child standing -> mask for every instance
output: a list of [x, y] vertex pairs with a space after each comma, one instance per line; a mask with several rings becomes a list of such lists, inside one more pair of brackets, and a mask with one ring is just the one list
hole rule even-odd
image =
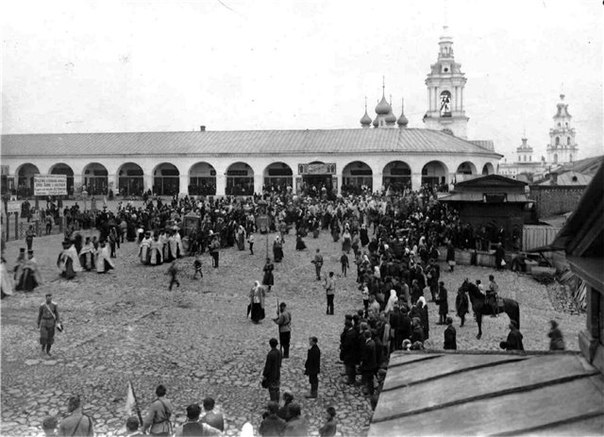
[[249, 247], [250, 251], [250, 255], [253, 255], [254, 253], [253, 251], [253, 247], [255, 239], [254, 234], [250, 233], [248, 239]]
[[201, 259], [200, 259], [199, 255], [196, 255], [194, 262], [194, 267], [195, 271], [193, 277], [193, 279], [196, 279], [198, 272], [200, 275], [200, 279], [203, 278], [203, 273], [201, 269], [202, 265]]
[[169, 286], [169, 291], [171, 291], [174, 284], [176, 284], [179, 288], [180, 284], [177, 278], [178, 268], [176, 262], [176, 260], [173, 260], [166, 274], [171, 276], [171, 278]]

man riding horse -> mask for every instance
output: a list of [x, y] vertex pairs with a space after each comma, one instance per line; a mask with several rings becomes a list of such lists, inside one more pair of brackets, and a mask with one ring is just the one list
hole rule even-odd
[[497, 300], [498, 300], [498, 295], [499, 287], [497, 283], [495, 282], [494, 275], [489, 275], [489, 284], [488, 288], [486, 292], [486, 297], [487, 303], [491, 306], [492, 310], [492, 317], [497, 317], [499, 312]]

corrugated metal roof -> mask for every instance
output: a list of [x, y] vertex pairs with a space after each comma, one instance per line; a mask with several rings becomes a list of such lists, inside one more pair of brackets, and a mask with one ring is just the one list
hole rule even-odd
[[360, 153], [367, 152], [430, 153], [493, 154], [496, 160], [500, 155], [462, 139], [437, 131], [422, 129], [336, 129], [334, 130], [290, 130], [224, 131], [114, 133], [31, 134], [18, 134], [2, 135], [1, 154], [5, 157], [13, 156], [100, 155], [137, 155], [194, 154], [231, 154], [235, 155], [256, 154]]
[[369, 437], [436, 435], [601, 435], [604, 424], [604, 377], [580, 355], [575, 353], [476, 353], [396, 352], [391, 355], [388, 371], [368, 433]]

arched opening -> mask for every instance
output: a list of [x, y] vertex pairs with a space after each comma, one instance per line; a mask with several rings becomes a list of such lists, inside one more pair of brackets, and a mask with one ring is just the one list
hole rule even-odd
[[389, 190], [392, 192], [401, 192], [411, 187], [411, 169], [409, 165], [402, 161], [393, 161], [386, 165], [383, 170], [383, 182], [382, 182], [384, 189]]
[[447, 90], [445, 90], [441, 92], [440, 97], [440, 102], [441, 106], [440, 109], [440, 113], [441, 117], [450, 117], [452, 116], [451, 107], [451, 93]]
[[173, 164], [167, 163], [162, 163], [157, 166], [154, 171], [153, 174], [154, 179], [153, 192], [158, 195], [170, 196], [177, 195], [180, 191], [180, 174], [178, 169]]
[[354, 161], [345, 166], [342, 172], [342, 185], [341, 190], [342, 194], [359, 194], [368, 190], [370, 194], [373, 190], [373, 172], [369, 165], [360, 161]]
[[487, 175], [494, 174], [494, 167], [492, 163], [485, 163], [482, 170], [482, 175]]
[[226, 195], [254, 195], [254, 173], [252, 168], [248, 164], [241, 162], [236, 162], [228, 167], [226, 174]]
[[448, 182], [447, 177], [448, 172], [447, 168], [445, 164], [439, 161], [431, 161], [425, 165], [422, 169], [422, 185], [426, 185], [437, 188], [446, 188]]
[[188, 195], [216, 195], [216, 170], [212, 165], [206, 162], [198, 162], [192, 166], [189, 172], [189, 176]]
[[567, 145], [570, 145], [571, 143], [571, 138], [569, 137], [567, 137]]
[[142, 196], [144, 191], [144, 173], [142, 168], [137, 164], [130, 162], [122, 165], [118, 171], [118, 186], [119, 194], [123, 196]]
[[17, 173], [17, 192], [18, 196], [22, 197], [31, 196], [34, 194], [34, 175], [40, 174], [39, 169], [34, 165], [30, 163], [22, 164]]
[[459, 174], [468, 175], [472, 175], [477, 173], [475, 165], [471, 162], [467, 161], [462, 163], [458, 166], [456, 173]]
[[555, 139], [555, 145], [559, 145], [560, 143], [560, 139], [561, 138], [557, 137]]
[[300, 191], [311, 196], [331, 195], [332, 191], [334, 188], [333, 177], [336, 173], [336, 165], [319, 161], [314, 161], [307, 164], [299, 164], [298, 172], [301, 176], [302, 180]]
[[293, 188], [293, 172], [290, 166], [282, 162], [276, 162], [267, 166], [264, 171], [264, 190], [269, 191], [282, 192], [286, 192], [288, 187]]
[[83, 191], [85, 190], [90, 195], [102, 195], [107, 194], [108, 182], [108, 171], [102, 164], [96, 163], [89, 163], [84, 169], [84, 182]]
[[50, 175], [66, 175], [67, 192], [70, 196], [74, 194], [74, 173], [70, 166], [64, 163], [60, 163], [53, 166], [50, 171]]
[[558, 161], [558, 155], [556, 154], [555, 153], [553, 158], [555, 159], [553, 159], [554, 163], [557, 163]]

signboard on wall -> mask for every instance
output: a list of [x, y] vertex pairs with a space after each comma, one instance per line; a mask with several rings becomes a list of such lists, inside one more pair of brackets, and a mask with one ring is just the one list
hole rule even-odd
[[309, 163], [307, 164], [298, 164], [298, 173], [301, 175], [323, 175], [327, 174], [336, 175], [336, 163]]
[[11, 214], [12, 213], [20, 213], [21, 211], [21, 206], [22, 202], [20, 201], [8, 201], [6, 206], [7, 212], [7, 213]]
[[46, 196], [67, 195], [67, 175], [34, 175], [34, 196]]

